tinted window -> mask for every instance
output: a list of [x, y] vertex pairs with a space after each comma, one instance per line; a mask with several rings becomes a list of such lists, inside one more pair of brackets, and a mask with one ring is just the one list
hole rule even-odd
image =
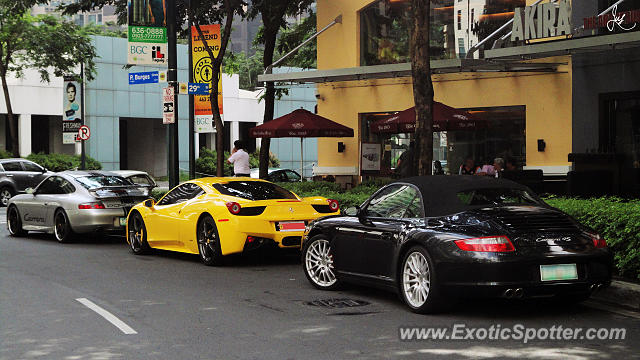
[[524, 190], [508, 188], [494, 188], [492, 189], [478, 189], [459, 192], [457, 194], [458, 199], [466, 205], [474, 206], [478, 205], [482, 206], [516, 204], [521, 204], [536, 205], [541, 204], [541, 201], [531, 194]]
[[75, 187], [71, 183], [65, 179], [57, 176], [51, 176], [43, 181], [37, 188], [37, 194], [66, 194], [75, 192]]
[[228, 195], [250, 200], [260, 200], [283, 199], [298, 199], [294, 194], [283, 188], [272, 183], [256, 181], [233, 181], [225, 184], [214, 184], [213, 187], [223, 195]]
[[142, 185], [152, 185], [152, 183], [149, 178], [143, 175], [135, 175], [131, 176], [127, 179], [129, 180], [135, 184]]
[[131, 182], [121, 177], [117, 176], [94, 175], [92, 176], [87, 176], [77, 177], [76, 179], [81, 185], [87, 189], [92, 189], [101, 187], [114, 186], [125, 186], [132, 185]]
[[24, 162], [21, 164], [23, 164], [25, 171], [37, 172], [41, 172], [42, 170], [42, 168], [34, 163], [28, 162]]
[[296, 172], [289, 170], [285, 172], [290, 182], [291, 181], [300, 181], [301, 176], [296, 173]]
[[373, 197], [367, 206], [366, 211], [366, 216], [389, 218], [408, 218], [419, 217], [423, 215], [422, 203], [417, 189], [407, 185], [393, 185], [384, 189]]
[[184, 202], [204, 193], [204, 190], [197, 185], [192, 183], [186, 183], [179, 186], [168, 193], [159, 201], [157, 205], [170, 205], [179, 203]]
[[23, 169], [20, 163], [20, 162], [15, 161], [17, 162], [6, 162], [2, 163], [3, 168], [4, 166], [5, 171], [23, 171]]

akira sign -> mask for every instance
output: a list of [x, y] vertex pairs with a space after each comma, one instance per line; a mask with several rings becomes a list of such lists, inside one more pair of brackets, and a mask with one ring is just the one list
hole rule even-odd
[[568, 1], [563, 0], [558, 2], [556, 8], [556, 3], [543, 3], [522, 8], [516, 8], [514, 11], [514, 19], [511, 36], [511, 41], [538, 39], [562, 35], [568, 35], [572, 33], [571, 18], [571, 8]]

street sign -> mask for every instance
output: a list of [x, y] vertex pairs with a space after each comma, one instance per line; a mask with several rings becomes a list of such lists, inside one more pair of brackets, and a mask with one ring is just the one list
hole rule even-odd
[[209, 95], [209, 84], [207, 83], [189, 83], [188, 86], [188, 94], [191, 95]]
[[89, 140], [91, 133], [90, 129], [87, 125], [83, 125], [79, 128], [78, 133], [78, 137], [79, 139], [84, 141]]
[[162, 89], [163, 118], [163, 124], [171, 124], [175, 122], [175, 115], [174, 108], [175, 104], [174, 91], [174, 86], [169, 86]]
[[179, 94], [188, 94], [188, 83], [180, 82], [179, 85]]
[[140, 84], [155, 83], [159, 83], [159, 71], [152, 71], [150, 72], [145, 72], [129, 73], [129, 85]]

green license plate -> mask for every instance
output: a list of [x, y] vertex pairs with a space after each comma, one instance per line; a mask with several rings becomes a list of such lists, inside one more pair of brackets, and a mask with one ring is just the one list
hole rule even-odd
[[125, 226], [126, 224], [126, 219], [128, 218], [124, 217], [120, 217], [119, 221], [120, 225], [121, 226]]
[[540, 265], [540, 271], [541, 281], [573, 280], [578, 279], [577, 268], [576, 264], [556, 264], [552, 265]]

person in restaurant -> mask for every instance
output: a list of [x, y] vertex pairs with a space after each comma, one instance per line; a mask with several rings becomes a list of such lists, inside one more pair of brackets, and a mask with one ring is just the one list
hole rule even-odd
[[502, 172], [504, 171], [505, 163], [503, 158], [502, 158], [499, 157], [494, 159], [493, 166], [495, 170], [495, 175], [493, 175], [497, 178], [502, 177]]
[[442, 167], [442, 165], [440, 161], [439, 160], [435, 160], [434, 163], [434, 170], [433, 175], [445, 175], [445, 173]]
[[465, 160], [465, 161], [460, 167], [459, 171], [459, 175], [474, 175], [476, 171], [475, 161], [474, 161], [472, 157], [468, 156]]
[[478, 167], [476, 171], [475, 175], [484, 176], [495, 176], [495, 170], [493, 166], [494, 165], [489, 164], [489, 160], [485, 161], [482, 161], [483, 165]]
[[515, 159], [511, 157], [507, 157], [505, 163], [505, 171], [517, 171], [518, 169]]
[[397, 163], [396, 171], [400, 176], [402, 178], [413, 176], [415, 174], [413, 162], [415, 149], [415, 145], [414, 141], [411, 141], [409, 147], [406, 151], [402, 153]]
[[228, 162], [234, 165], [234, 175], [237, 177], [250, 177], [249, 154], [245, 151], [244, 143], [240, 140], [236, 140], [234, 143], [234, 147], [232, 151], [232, 155], [229, 157]]

